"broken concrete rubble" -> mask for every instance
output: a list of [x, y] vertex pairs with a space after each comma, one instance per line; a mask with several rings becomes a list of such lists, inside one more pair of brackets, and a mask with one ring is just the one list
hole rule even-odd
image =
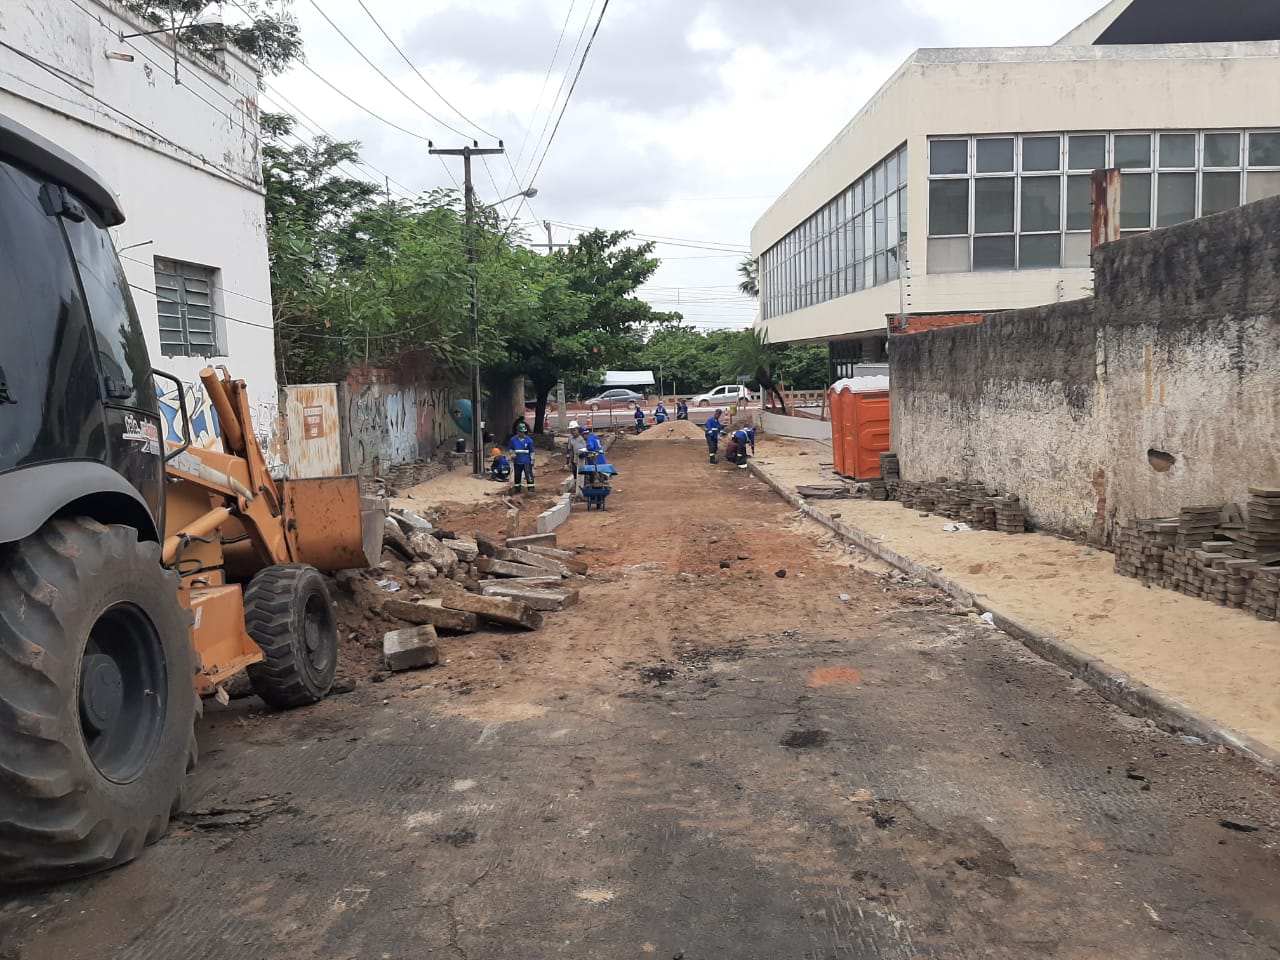
[[545, 575], [548, 571], [544, 567], [533, 565], [528, 565], [484, 557], [477, 560], [477, 567], [481, 573], [488, 574], [495, 576], [516, 578], [523, 577], [536, 577]]
[[437, 638], [434, 628], [427, 625], [412, 628], [392, 631], [385, 634], [383, 640], [383, 649], [386, 666], [391, 672], [396, 672], [433, 666], [439, 662], [439, 654], [436, 642]]
[[383, 613], [409, 623], [420, 625], [429, 625], [440, 631], [455, 633], [473, 633], [479, 628], [478, 618], [474, 613], [427, 604], [393, 600], [384, 604]]
[[513, 586], [510, 582], [492, 581], [480, 585], [483, 595], [516, 600], [526, 604], [533, 609], [544, 612], [559, 612], [577, 603], [579, 599], [579, 592], [575, 589], [564, 590], [556, 589], [536, 589], [525, 586]]
[[416, 557], [430, 562], [446, 577], [453, 577], [458, 570], [458, 556], [431, 533], [423, 532], [417, 532], [410, 537], [409, 543]]
[[477, 614], [481, 619], [508, 626], [512, 626], [527, 630], [538, 630], [542, 624], [542, 615], [522, 602], [498, 597], [479, 596], [461, 591], [449, 591], [443, 599], [445, 608], [465, 611]]

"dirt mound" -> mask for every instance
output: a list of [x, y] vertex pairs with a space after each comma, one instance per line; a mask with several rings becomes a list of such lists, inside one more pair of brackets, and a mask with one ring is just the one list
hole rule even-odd
[[705, 435], [705, 429], [690, 421], [669, 421], [665, 424], [652, 426], [633, 438], [640, 441], [650, 441], [676, 439], [703, 439]]

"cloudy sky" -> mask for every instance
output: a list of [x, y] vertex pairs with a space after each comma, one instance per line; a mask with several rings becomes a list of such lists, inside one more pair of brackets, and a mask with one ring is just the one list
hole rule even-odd
[[1103, 4], [1096, 0], [611, 0], [555, 139], [547, 143], [604, 0], [293, 0], [306, 43], [307, 65], [269, 82], [265, 106], [305, 114], [304, 126], [362, 142], [370, 177], [389, 176], [398, 195], [450, 185], [461, 176], [460, 162], [430, 157], [423, 137], [452, 148], [473, 138], [490, 147], [501, 137], [509, 153], [477, 167], [478, 197], [489, 204], [527, 187], [535, 171], [538, 195], [517, 213], [534, 241], [546, 243], [542, 221], [552, 221], [555, 242], [569, 242], [580, 227], [626, 228], [664, 241], [657, 251], [665, 263], [644, 294], [659, 309], [679, 309], [691, 323], [705, 328], [746, 327], [754, 318], [755, 304], [736, 293], [737, 266], [747, 249], [750, 228], [763, 211], [916, 47], [1050, 44]]

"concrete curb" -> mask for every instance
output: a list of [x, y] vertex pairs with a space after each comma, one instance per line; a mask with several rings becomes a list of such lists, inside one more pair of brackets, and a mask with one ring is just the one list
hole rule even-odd
[[748, 465], [752, 473], [803, 514], [829, 529], [838, 536], [908, 574], [925, 581], [960, 601], [992, 616], [997, 627], [1021, 642], [1039, 657], [1062, 668], [1087, 684], [1105, 699], [1133, 715], [1150, 719], [1163, 729], [1176, 734], [1190, 734], [1211, 743], [1223, 745], [1251, 761], [1269, 775], [1280, 776], [1280, 751], [1198, 713], [1186, 705], [1114, 668], [1099, 658], [1091, 657], [1062, 640], [1036, 632], [953, 581], [915, 561], [896, 552], [875, 539], [816, 508], [787, 488], [752, 460]]

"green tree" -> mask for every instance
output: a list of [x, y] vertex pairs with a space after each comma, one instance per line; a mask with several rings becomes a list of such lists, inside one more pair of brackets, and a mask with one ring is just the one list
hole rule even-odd
[[292, 63], [302, 58], [302, 40], [297, 22], [290, 10], [291, 0], [248, 0], [244, 5], [250, 16], [248, 23], [228, 24], [217, 22], [200, 22], [211, 8], [222, 9], [219, 0], [126, 0], [126, 7], [161, 27], [169, 28], [187, 46], [210, 57], [222, 46], [231, 45], [259, 61], [268, 74], [279, 75]]
[[786, 413], [785, 400], [771, 371], [776, 358], [775, 351], [770, 345], [767, 333], [754, 329], [737, 332], [728, 346], [725, 354], [726, 372], [733, 376], [750, 376], [759, 384], [762, 390], [773, 394], [784, 414]]

